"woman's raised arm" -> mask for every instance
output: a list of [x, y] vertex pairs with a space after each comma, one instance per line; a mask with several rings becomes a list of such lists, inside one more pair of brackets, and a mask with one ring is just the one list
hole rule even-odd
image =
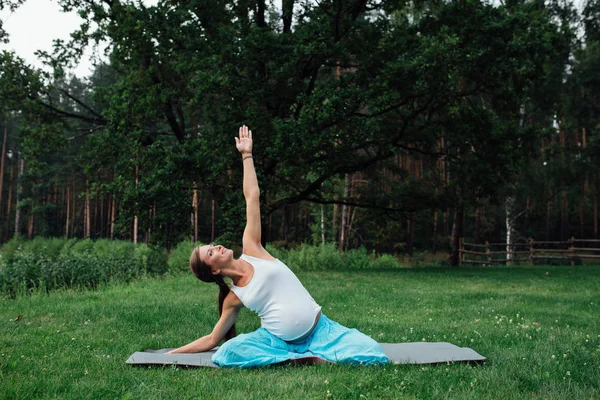
[[256, 173], [254, 166], [252, 153], [253, 147], [252, 133], [246, 125], [239, 128], [239, 137], [235, 137], [236, 143], [236, 147], [242, 156], [243, 166], [243, 191], [246, 202], [247, 221], [243, 237], [243, 250], [245, 254], [260, 258], [273, 259], [263, 247], [261, 241], [260, 193]]

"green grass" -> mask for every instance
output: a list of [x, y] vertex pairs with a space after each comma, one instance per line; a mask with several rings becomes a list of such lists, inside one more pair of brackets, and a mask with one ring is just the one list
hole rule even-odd
[[[444, 364], [435, 366], [393, 365], [382, 367], [354, 367], [338, 365], [298, 366], [280, 366], [249, 370], [162, 368], [128, 367], [124, 362], [131, 353], [144, 349], [179, 346], [209, 332], [217, 318], [216, 305], [217, 288], [197, 281], [190, 275], [106, 286], [94, 291], [59, 290], [48, 295], [40, 294], [0, 300], [0, 398], [188, 398], [249, 399], [330, 398], [373, 399], [390, 398], [591, 399], [600, 397], [600, 266], [574, 267], [509, 267], [449, 269], [429, 268], [382, 271], [314, 271], [297, 273], [329, 317], [347, 326], [358, 328], [381, 342], [444, 341], [472, 348], [489, 359], [482, 365]], [[256, 329], [260, 320], [249, 311], [243, 310], [238, 325], [239, 333]]]

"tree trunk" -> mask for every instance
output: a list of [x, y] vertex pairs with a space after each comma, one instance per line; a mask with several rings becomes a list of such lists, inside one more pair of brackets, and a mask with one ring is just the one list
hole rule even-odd
[[294, 0], [282, 0], [282, 13], [283, 29], [283, 33], [286, 34], [291, 32], [292, 19], [293, 15]]
[[199, 199], [199, 195], [197, 185], [194, 181], [193, 202], [193, 241], [194, 243], [198, 241], [198, 217], [199, 209], [198, 205]]
[[[7, 240], [9, 236], [10, 226], [10, 220], [12, 200], [13, 185], [14, 167], [14, 163], [11, 162], [10, 172], [9, 185], [7, 204], [7, 210], [6, 217], [5, 222], [6, 220], [5, 239]], [[17, 152], [13, 152], [14, 155]]]
[[0, 157], [0, 215], [2, 215], [2, 211], [3, 209], [2, 205], [3, 193], [4, 173], [5, 159], [6, 152], [7, 136], [8, 131], [7, 128], [7, 119], [5, 118], [4, 128], [4, 132], [2, 150]]
[[584, 198], [585, 194], [583, 191], [579, 200], [579, 205], [580, 233], [580, 238], [584, 238], [584, 206], [583, 208], [584, 202]]
[[457, 266], [459, 261], [459, 256], [460, 240], [463, 235], [463, 230], [464, 210], [463, 206], [459, 206], [455, 211], [452, 232], [452, 253], [449, 259], [449, 264], [452, 266]]
[[321, 237], [321, 244], [324, 245], [325, 245], [325, 219], [324, 206], [322, 203], [320, 206], [320, 215], [321, 219], [320, 223]]
[[15, 235], [18, 235], [20, 232], [20, 209], [18, 205], [22, 195], [23, 186], [22, 188], [21, 178], [24, 172], [24, 159], [20, 158], [18, 161], [19, 168], [18, 166], [17, 183], [17, 194], [16, 198], [15, 217]]
[[281, 230], [282, 238], [287, 244], [288, 240], [288, 218], [287, 211], [288, 207], [287, 205], [283, 207], [282, 218]]
[[84, 237], [89, 239], [91, 230], [90, 229], [90, 202], [89, 191], [86, 187], [85, 198], [85, 220], [84, 222], [85, 226]]
[[67, 182], [66, 193], [66, 200], [67, 204], [66, 213], [65, 234], [65, 239], [69, 239], [69, 227], [70, 207], [70, 193], [68, 184]]
[[477, 206], [475, 214], [475, 229], [474, 240], [475, 244], [479, 244], [480, 242], [480, 224], [481, 212], [481, 208]]
[[337, 217], [339, 206], [338, 204], [334, 204], [333, 207], [332, 226], [332, 232], [333, 238], [332, 238], [334, 242], [337, 242]]
[[272, 221], [273, 213], [271, 213], [270, 215], [269, 213], [268, 231], [268, 242], [272, 241]]
[[211, 221], [211, 243], [214, 242], [215, 236], [215, 201], [213, 197], [212, 202]]
[[110, 231], [110, 238], [114, 240], [114, 225], [116, 213], [116, 202], [113, 195], [112, 197], [111, 195], [111, 202]]
[[407, 252], [412, 258], [413, 252], [414, 235], [415, 215], [416, 215], [413, 211], [413, 213], [409, 213], [409, 215], [407, 219]]
[[547, 204], [546, 227], [546, 241], [550, 240], [550, 226], [552, 207], [552, 197], [553, 195], [552, 190], [549, 186], [549, 190]]
[[[153, 205], [149, 207], [148, 214], [148, 226], [146, 234], [146, 238], [145, 243], [149, 243], [151, 239], [152, 225], [153, 220], [154, 222], [154, 214], [155, 206]], [[196, 235], [197, 237], [197, 233], [196, 231]]]
[[596, 182], [596, 192], [594, 198], [594, 239], [598, 239], [598, 189], [598, 185], [599, 186]]
[[514, 220], [513, 222], [514, 214], [514, 206], [515, 200], [514, 196], [509, 196], [506, 198], [505, 207], [506, 231], [506, 257], [507, 265], [511, 265], [514, 259], [513, 251], [514, 231]]
[[[345, 250], [346, 244], [346, 237], [347, 221], [348, 207], [345, 203], [343, 206], [342, 204], [342, 209], [340, 225], [340, 229], [339, 250]], [[349, 174], [344, 174], [344, 188], [343, 201], [347, 200], [349, 191]]]
[[433, 237], [432, 248], [432, 252], [435, 256], [437, 250], [438, 222], [438, 212], [437, 207], [435, 210], [434, 208], [433, 225]]
[[30, 214], [28, 220], [28, 239], [31, 240], [33, 235], [34, 221], [34, 214], [35, 204], [32, 200], [31, 205], [31, 209]]
[[561, 241], [566, 241], [569, 237], [569, 220], [568, 205], [568, 201], [566, 191], [562, 196], [561, 219]]
[[525, 218], [523, 232], [525, 233], [528, 229], [528, 217], [530, 209], [531, 200], [529, 194], [526, 198], [526, 203]]
[[98, 230], [99, 234], [98, 238], [103, 238], [104, 236], [104, 230], [106, 226], [105, 221], [106, 223], [104, 216], [105, 204], [105, 200], [103, 195], [102, 197], [99, 201], [100, 205], [100, 210], [99, 225], [100, 229]]
[[77, 200], [76, 193], [76, 186], [74, 181], [73, 180], [72, 200], [72, 205], [71, 224], [71, 228], [70, 230], [72, 237], [75, 237], [75, 225], [76, 205], [77, 207], [76, 200]]
[[97, 237], [98, 227], [98, 211], [99, 197], [97, 192], [96, 191], [94, 206], [94, 216], [91, 221], [94, 224], [93, 229], [90, 223], [90, 232], [93, 230], [95, 232], [94, 237], [95, 239]]
[[[138, 219], [137, 212], [136, 210], [136, 214], [134, 217], [133, 236], [133, 240], [134, 244], [137, 244], [138, 236]], [[135, 171], [136, 185], [136, 189], [137, 189], [139, 182], [139, 165], [136, 165]]]
[[[570, 237], [569, 232], [568, 202], [566, 190], [563, 190], [562, 194], [561, 209], [561, 228], [560, 226], [561, 241], [566, 241]], [[560, 153], [561, 163], [564, 170], [566, 167], [566, 157], [565, 153], [566, 141], [566, 137], [564, 119], [563, 119], [559, 128], [559, 135]]]
[[[580, 200], [579, 208], [580, 220], [580, 237], [584, 239], [584, 211], [583, 207], [584, 205], [584, 201], [587, 195], [589, 188], [589, 179], [586, 172], [586, 175]], [[586, 128], [582, 128], [582, 146], [584, 152], [587, 146]]]

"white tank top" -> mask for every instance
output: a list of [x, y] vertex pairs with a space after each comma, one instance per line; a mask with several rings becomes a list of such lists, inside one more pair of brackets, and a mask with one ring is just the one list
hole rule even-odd
[[313, 326], [315, 319], [321, 308], [315, 301], [292, 271], [282, 262], [278, 260], [272, 261], [265, 260], [250, 256], [244, 254], [239, 258], [250, 263], [254, 268], [254, 274], [249, 283], [243, 287], [232, 285], [231, 290], [235, 293], [245, 306], [258, 314], [261, 320], [262, 327], [283, 340], [290, 341], [299, 338], [308, 332]]

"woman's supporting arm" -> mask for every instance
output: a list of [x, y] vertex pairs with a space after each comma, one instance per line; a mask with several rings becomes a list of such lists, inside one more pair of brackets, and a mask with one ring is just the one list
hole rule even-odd
[[195, 353], [207, 351], [218, 345], [235, 322], [239, 316], [239, 312], [243, 305], [237, 296], [228, 296], [225, 300], [221, 317], [210, 334], [202, 337], [186, 345], [167, 352], [167, 354], [186, 353]]

